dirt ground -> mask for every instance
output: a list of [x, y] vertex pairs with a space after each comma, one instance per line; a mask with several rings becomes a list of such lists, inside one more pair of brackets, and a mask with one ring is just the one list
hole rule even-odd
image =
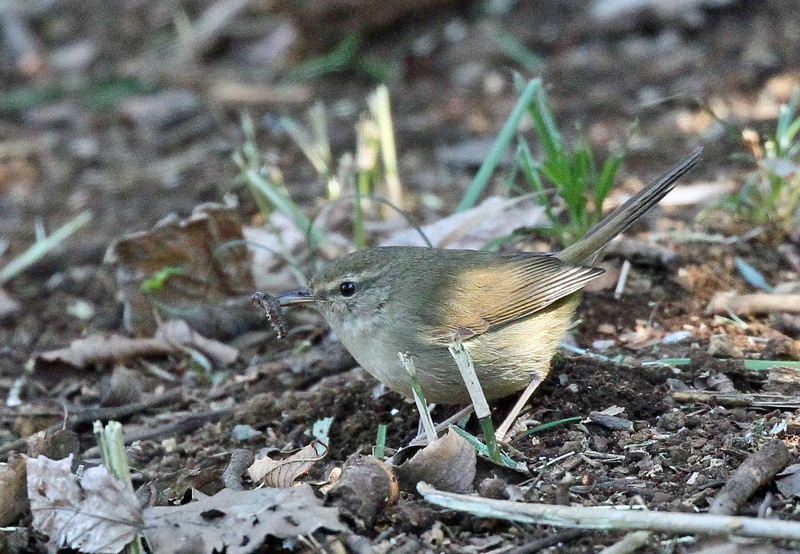
[[[602, 155], [625, 140], [634, 121], [638, 127], [617, 183], [630, 192], [699, 145], [705, 146], [704, 161], [683, 183], [739, 187], [752, 164], [738, 138], [724, 131], [702, 107], [739, 129], [773, 130], [779, 107], [800, 83], [800, 4], [793, 0], [689, 2], [674, 11], [656, 4], [604, 20], [591, 15], [592, 3], [576, 1], [498, 2], [431, 1], [366, 8], [358, 2], [251, 3], [208, 38], [171, 48], [186, 22], [198, 22], [211, 2], [162, 0], [120, 3], [57, 0], [20, 5], [15, 14], [34, 41], [20, 54], [6, 24], [0, 74], [0, 268], [36, 240], [38, 225], [51, 232], [88, 208], [93, 221], [31, 267], [2, 285], [19, 308], [0, 318], [0, 396], [23, 401], [0, 411], [0, 443], [4, 460], [12, 452], [74, 454], [88, 465], [99, 460], [89, 417], [67, 424], [68, 437], [51, 441], [35, 434], [63, 420], [65, 412], [90, 414], [97, 405], [122, 407], [176, 391], [169, 402], [118, 415], [128, 433], [146, 433], [128, 448], [135, 487], [149, 486], [160, 504], [186, 497], [188, 490], [212, 495], [223, 488], [222, 473], [235, 449], [289, 451], [310, 444], [313, 423], [331, 417], [329, 453], [302, 480], [319, 483], [353, 455], [371, 453], [379, 423], [387, 424], [386, 446], [396, 451], [416, 436], [418, 418], [414, 405], [392, 391], [380, 391], [312, 313], [289, 316], [289, 340], [278, 341], [260, 314], [218, 340], [240, 349], [237, 363], [204, 373], [185, 355], [156, 356], [80, 369], [61, 363], [38, 365], [16, 390], [32, 356], [93, 335], [127, 334], [114, 270], [102, 261], [109, 244], [128, 233], [147, 230], [170, 213], [186, 218], [197, 205], [237, 196], [236, 212], [247, 225], [262, 222], [230, 156], [242, 148], [241, 111], [252, 113], [259, 146], [280, 170], [292, 198], [311, 215], [321, 210], [325, 184], [277, 122], [285, 114], [300, 120], [317, 99], [329, 108], [329, 138], [334, 160], [354, 147], [356, 123], [380, 71], [390, 90], [406, 209], [423, 224], [450, 215], [517, 100], [511, 73], [542, 78], [562, 129], [582, 128]], [[708, 202], [664, 207], [652, 225], [637, 228], [639, 240], [657, 231], [670, 258], [635, 257], [625, 290], [615, 299], [613, 280], [585, 293], [570, 342], [614, 361], [562, 352], [529, 405], [528, 425], [581, 418], [512, 442], [509, 452], [527, 471], [506, 470], [479, 458], [474, 488], [489, 496], [521, 495], [524, 501], [592, 506], [619, 505], [686, 513], [704, 512], [741, 463], [774, 438], [789, 446], [791, 463], [798, 463], [800, 406], [776, 400], [800, 395], [800, 382], [777, 370], [747, 369], [741, 359], [798, 360], [800, 324], [781, 314], [736, 319], [706, 314], [705, 308], [717, 291], [754, 292], [733, 262], [738, 256], [773, 284], [798, 281], [796, 233], [747, 234], [747, 225], [707, 210]], [[402, 491], [398, 503], [382, 508], [373, 522], [345, 520], [367, 542], [347, 551], [384, 553], [445, 552], [450, 553], [597, 552], [625, 536], [622, 531], [575, 530], [481, 518], [427, 504], [415, 491]], [[781, 493], [771, 479], [742, 504], [737, 515], [800, 520], [798, 497]], [[358, 53], [342, 69], [287, 82], [291, 69], [335, 49], [358, 30]], [[31, 513], [21, 513], [0, 536], [5, 552], [46, 552], [44, 539], [31, 530]], [[699, 551], [696, 538], [655, 533], [638, 552], [665, 553]], [[257, 552], [335, 552], [331, 545], [270, 539]], [[686, 400], [686, 391], [727, 391], [755, 395], [747, 405], [716, 399]], [[631, 428], [613, 429], [586, 418], [616, 405]], [[769, 541], [740, 545], [738, 552], [794, 552], [799, 543]], [[496, 37], [511, 34], [535, 56], [525, 68]], [[675, 238], [689, 230], [741, 239], [710, 241]], [[603, 264], [616, 277], [624, 257], [612, 250]], [[688, 358], [690, 363], [673, 367], [646, 364], [660, 358]], [[498, 422], [513, 404], [512, 397], [492, 405]], [[432, 415], [441, 421], [459, 407], [439, 406]], [[234, 438], [236, 425], [249, 425], [255, 436]], [[542, 241], [526, 238], [510, 247], [539, 247]], [[727, 335], [722, 355], [712, 336]], [[492, 192], [504, 193], [503, 178], [497, 178]], [[115, 402], [107, 392], [129, 387]], [[466, 430], [481, 434], [473, 419]]]

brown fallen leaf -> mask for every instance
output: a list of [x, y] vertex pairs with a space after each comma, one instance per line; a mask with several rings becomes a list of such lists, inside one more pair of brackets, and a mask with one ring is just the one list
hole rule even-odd
[[142, 513], [134, 493], [126, 488], [125, 484], [111, 475], [103, 465], [85, 469], [79, 477], [71, 472], [72, 455], [61, 460], [52, 460], [44, 456], [28, 458], [26, 463], [28, 496], [30, 501], [34, 529], [49, 537], [48, 544], [49, 549], [71, 548], [85, 552], [101, 554], [116, 554], [137, 537], [142, 526]]
[[191, 552], [195, 554], [212, 554], [220, 551], [229, 554], [245, 554], [258, 550], [268, 535], [282, 539], [293, 538], [311, 533], [321, 528], [336, 532], [345, 531], [347, 527], [339, 521], [339, 510], [334, 507], [324, 507], [308, 484], [286, 488], [264, 488], [242, 491], [223, 490], [211, 497], [179, 506], [157, 507], [144, 509], [144, 535], [153, 551], [162, 554], [174, 554]]
[[26, 457], [19, 454], [13, 454], [9, 459], [9, 463], [0, 463], [0, 527], [6, 527], [16, 524], [20, 516], [29, 510], [28, 500], [26, 494]]
[[[104, 261], [115, 268], [120, 297], [124, 305], [124, 322], [128, 331], [140, 336], [155, 333], [157, 325], [154, 309], [166, 315], [179, 314], [193, 328], [208, 336], [223, 336], [235, 334], [249, 321], [256, 325], [258, 320], [246, 304], [240, 301], [226, 305], [227, 300], [245, 295], [254, 288], [249, 254], [245, 244], [241, 224], [235, 210], [219, 204], [208, 204], [195, 207], [191, 218], [180, 220], [174, 215], [164, 219], [149, 231], [127, 235], [110, 244]], [[150, 283], [146, 293], [141, 286], [146, 282]]]
[[130, 338], [118, 335], [105, 336], [95, 335], [73, 341], [69, 347], [40, 353], [31, 358], [34, 371], [42, 365], [64, 363], [79, 368], [111, 363], [119, 363], [136, 358], [184, 353], [187, 348], [195, 348], [222, 366], [235, 362], [239, 355], [238, 350], [219, 342], [206, 338], [194, 331], [182, 320], [172, 320], [162, 324], [158, 334], [153, 338]]
[[418, 482], [423, 481], [432, 485], [439, 490], [462, 493], [472, 491], [476, 470], [476, 451], [470, 443], [450, 428], [445, 435], [416, 452], [411, 458], [407, 459], [409, 448], [402, 450], [388, 461], [398, 479], [401, 490], [414, 490]]
[[257, 460], [247, 469], [248, 476], [256, 483], [263, 482], [267, 487], [278, 488], [292, 487], [296, 479], [307, 472], [313, 465], [327, 454], [327, 447], [322, 443], [316, 440], [284, 460], [275, 460], [268, 456]]
[[204, 337], [189, 326], [187, 322], [177, 319], [173, 319], [160, 324], [155, 338], [163, 339], [174, 345], [193, 348], [198, 350], [218, 364], [224, 366], [234, 363], [239, 358], [239, 351], [235, 348], [218, 341]]

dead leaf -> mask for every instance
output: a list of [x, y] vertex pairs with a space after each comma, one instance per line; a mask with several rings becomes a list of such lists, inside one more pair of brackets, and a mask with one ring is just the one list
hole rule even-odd
[[776, 485], [781, 494], [789, 498], [793, 496], [800, 498], [800, 464], [792, 464], [787, 467], [780, 473], [776, 477]]
[[21, 515], [29, 510], [26, 494], [26, 469], [26, 457], [18, 454], [12, 454], [8, 463], [0, 463], [0, 527], [5, 527], [15, 524]]
[[347, 530], [339, 520], [339, 509], [332, 507], [324, 507], [308, 484], [296, 487], [286, 488], [266, 488], [244, 491], [234, 491], [226, 489], [207, 499], [179, 506], [149, 508], [144, 510], [145, 536], [153, 551], [162, 554], [174, 554], [190, 552], [197, 554], [211, 554], [224, 551], [228, 554], [245, 554], [258, 550], [268, 535], [283, 539], [309, 534], [321, 528], [336, 532]]
[[704, 372], [704, 373], [695, 378], [693, 382], [694, 387], [698, 390], [712, 390], [717, 392], [728, 393], [737, 392], [736, 389], [731, 380], [728, 376], [722, 373], [712, 372]]
[[282, 460], [277, 460], [267, 456], [257, 460], [247, 469], [248, 475], [255, 483], [263, 482], [268, 487], [279, 488], [292, 487], [296, 479], [307, 472], [313, 465], [327, 454], [327, 447], [317, 440], [311, 443], [287, 458]]
[[88, 468], [79, 477], [71, 472], [72, 455], [61, 460], [52, 460], [44, 456], [27, 459], [27, 490], [33, 516], [33, 528], [49, 537], [48, 545], [50, 549], [70, 548], [89, 553], [116, 554], [137, 537], [142, 525], [142, 514], [136, 497], [121, 481], [112, 476], [104, 466]]
[[40, 364], [57, 363], [64, 363], [78, 368], [82, 368], [94, 365], [109, 363], [145, 356], [161, 356], [174, 353], [175, 348], [159, 339], [132, 339], [124, 336], [114, 335], [107, 337], [99, 335], [93, 335], [88, 337], [72, 341], [69, 347], [41, 353], [33, 357], [35, 370]]
[[[173, 215], [161, 221], [148, 232], [139, 232], [124, 236], [111, 244], [106, 253], [105, 262], [115, 268], [119, 293], [124, 305], [124, 322], [127, 329], [138, 336], [156, 332], [157, 322], [153, 313], [156, 307], [164, 313], [180, 313], [190, 326], [207, 336], [221, 336], [234, 334], [241, 325], [251, 318], [255, 326], [258, 320], [244, 301], [227, 306], [224, 301], [246, 294], [254, 289], [249, 253], [245, 245], [241, 224], [235, 210], [219, 204], [198, 205], [189, 219], [181, 220]], [[146, 294], [141, 287], [144, 282], [159, 277]]]
[[222, 366], [229, 365], [238, 359], [238, 350], [217, 341], [206, 338], [194, 331], [183, 320], [172, 320], [162, 324], [158, 334], [153, 338], [132, 338], [116, 335], [107, 336], [95, 335], [72, 341], [69, 347], [40, 353], [32, 358], [34, 371], [44, 365], [64, 363], [79, 368], [83, 368], [102, 364], [123, 362], [130, 359], [152, 356], [163, 356], [173, 354], [185, 353], [187, 349], [196, 349], [209, 357]]
[[[510, 200], [499, 197], [489, 197], [479, 205], [463, 212], [457, 213], [421, 228], [434, 246], [441, 248], [482, 249], [489, 240], [508, 235], [521, 227], [539, 227], [546, 223], [543, 208], [534, 202], [532, 198], [527, 197]], [[380, 242], [381, 246], [391, 245], [400, 246], [423, 246], [427, 245], [416, 230], [408, 230], [395, 234]]]
[[160, 324], [155, 338], [163, 339], [172, 344], [193, 348], [198, 350], [218, 364], [224, 366], [234, 363], [239, 358], [239, 350], [218, 341], [204, 337], [193, 329], [184, 320], [173, 319]]
[[390, 465], [398, 479], [402, 490], [415, 490], [416, 485], [420, 480], [432, 485], [438, 489], [450, 492], [463, 493], [472, 491], [476, 470], [476, 451], [470, 443], [450, 428], [445, 435], [415, 453], [411, 458], [406, 460], [401, 451], [390, 460]]

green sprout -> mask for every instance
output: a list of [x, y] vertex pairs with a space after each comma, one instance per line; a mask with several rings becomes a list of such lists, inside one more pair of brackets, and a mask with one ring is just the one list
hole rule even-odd
[[783, 231], [788, 231], [800, 205], [800, 125], [798, 106], [800, 102], [800, 87], [796, 87], [788, 103], [781, 106], [774, 135], [762, 140], [754, 130], [746, 130], [742, 132], [742, 139], [750, 149], [758, 167], [746, 177], [744, 185], [728, 202], [728, 206], [746, 216], [750, 222], [759, 225], [769, 225]]

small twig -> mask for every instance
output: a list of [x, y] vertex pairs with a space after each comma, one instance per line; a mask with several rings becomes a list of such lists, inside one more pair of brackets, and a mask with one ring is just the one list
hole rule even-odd
[[[727, 236], [720, 234], [712, 234], [697, 232], [688, 232], [684, 231], [661, 233], [652, 233], [650, 236], [651, 240], [656, 241], [665, 240], [675, 243], [688, 243], [693, 242], [717, 244], [734, 244], [748, 241], [764, 232], [764, 227], [756, 227], [741, 235]], [[660, 205], [667, 205], [663, 201]]]
[[602, 550], [599, 554], [626, 554], [633, 552], [647, 543], [652, 533], [648, 531], [635, 531], [627, 534], [621, 539], [612, 545]]
[[759, 506], [757, 513], [757, 517], [761, 518], [765, 518], [774, 498], [773, 492], [768, 491], [765, 495], [763, 500]]
[[800, 522], [702, 514], [675, 513], [658, 511], [619, 510], [611, 508], [563, 506], [515, 502], [439, 491], [421, 481], [416, 488], [427, 501], [443, 507], [470, 513], [476, 516], [503, 519], [527, 523], [606, 530], [615, 529], [644, 530], [674, 534], [694, 534], [729, 535], [789, 540], [800, 540]]
[[3, 284], [28, 267], [39, 260], [47, 253], [91, 220], [92, 216], [91, 212], [85, 210], [75, 218], [55, 231], [49, 236], [41, 240], [38, 240], [24, 252], [4, 266], [0, 271], [0, 284]]
[[788, 465], [790, 456], [788, 449], [781, 440], [772, 440], [764, 445], [756, 452], [750, 455], [739, 467], [717, 496], [709, 509], [709, 514], [720, 515], [732, 515], [736, 513], [741, 505], [761, 486], [771, 481], [775, 475], [781, 471]]
[[231, 460], [223, 472], [221, 479], [225, 488], [238, 491], [244, 490], [242, 483], [242, 476], [247, 468], [254, 462], [254, 455], [250, 450], [244, 449], [235, 449], [231, 454]]
[[[143, 440], [155, 440], [164, 437], [169, 437], [176, 436], [188, 433], [200, 427], [207, 422], [214, 422], [218, 421], [232, 413], [232, 409], [225, 409], [215, 411], [193, 414], [179, 420], [152, 428], [129, 430], [123, 434], [123, 444], [130, 445], [135, 442]], [[91, 458], [97, 455], [98, 452], [94, 446], [84, 452], [83, 457], [87, 459]]]
[[614, 297], [615, 299], [619, 299], [621, 297], [627, 283], [628, 276], [630, 271], [631, 265], [630, 261], [627, 258], [623, 263], [623, 264], [616, 287], [615, 286]]
[[[45, 433], [51, 433], [63, 428], [72, 428], [80, 424], [100, 420], [114, 420], [123, 419], [135, 414], [166, 404], [183, 399], [183, 389], [177, 389], [151, 399], [147, 401], [116, 407], [88, 408], [67, 414], [65, 420], [55, 424], [45, 429]], [[0, 456], [27, 447], [27, 436], [0, 446]]]
[[570, 541], [583, 535], [586, 531], [579, 529], [567, 529], [555, 532], [546, 537], [532, 541], [516, 548], [507, 551], [506, 554], [534, 554], [546, 549], [562, 543]]
[[219, 410], [193, 414], [179, 420], [152, 428], [138, 430], [124, 433], [123, 439], [125, 444], [129, 445], [137, 441], [146, 440], [154, 440], [162, 437], [179, 435], [188, 433], [200, 427], [206, 423], [219, 421], [232, 413], [232, 409], [223, 409]]
[[747, 407], [777, 408], [792, 409], [800, 408], [800, 396], [787, 396], [778, 394], [760, 393], [722, 393], [707, 391], [676, 391], [672, 393], [672, 399], [679, 403], [707, 403], [712, 400], [725, 408]]
[[772, 312], [800, 312], [800, 294], [779, 294], [757, 293], [746, 295], [732, 295], [728, 293], [717, 293], [713, 298], [705, 310], [705, 314], [726, 314], [732, 312], [740, 316], [745, 315], [766, 314]]

